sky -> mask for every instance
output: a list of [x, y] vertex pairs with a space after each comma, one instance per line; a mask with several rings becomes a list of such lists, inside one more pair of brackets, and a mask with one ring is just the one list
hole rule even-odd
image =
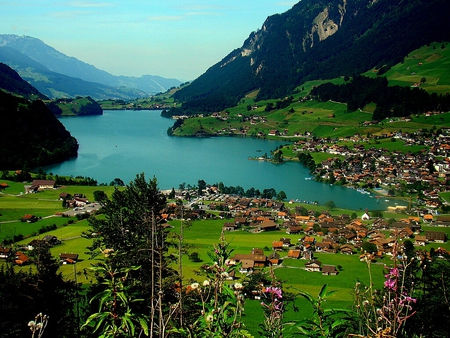
[[27, 35], [39, 39], [61, 52], [115, 75], [139, 76], [147, 74], [188, 81], [194, 80], [236, 48], [240, 48], [251, 32], [260, 29], [268, 16], [287, 11], [298, 1], [268, 0], [105, 0], [96, 1], [23, 0], [0, 0], [0, 34]]

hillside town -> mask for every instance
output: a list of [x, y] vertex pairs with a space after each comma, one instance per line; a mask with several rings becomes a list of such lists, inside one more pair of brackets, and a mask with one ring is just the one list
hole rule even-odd
[[[436, 210], [443, 206], [444, 202], [439, 199], [438, 193], [449, 190], [450, 178], [450, 128], [438, 130], [434, 133], [427, 132], [405, 133], [400, 132], [384, 135], [380, 137], [366, 137], [359, 135], [335, 140], [320, 138], [303, 139], [296, 142], [294, 148], [295, 152], [312, 153], [321, 152], [330, 154], [330, 158], [319, 163], [312, 174], [318, 179], [331, 183], [364, 188], [379, 189], [379, 193], [391, 196], [405, 196], [409, 193], [418, 195], [417, 204]], [[401, 141], [407, 146], [419, 145], [426, 146], [430, 149], [416, 153], [406, 153], [398, 151], [392, 151], [375, 145], [382, 138], [389, 138], [392, 142]], [[355, 146], [338, 145], [338, 143], [351, 142]], [[366, 146], [371, 142], [375, 144], [369, 148]]]

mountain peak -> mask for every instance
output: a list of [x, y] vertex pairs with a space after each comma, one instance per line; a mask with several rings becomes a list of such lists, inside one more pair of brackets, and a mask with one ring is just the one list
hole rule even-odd
[[182, 106], [191, 111], [218, 111], [225, 105], [233, 106], [247, 93], [254, 90], [259, 90], [257, 99], [281, 98], [306, 81], [361, 73], [375, 67], [389, 67], [401, 61], [409, 52], [434, 41], [450, 41], [450, 32], [448, 28], [447, 17], [450, 12], [450, 2], [443, 0], [302, 0], [285, 13], [269, 16], [258, 31], [251, 33], [240, 48], [233, 51], [188, 86], [175, 93], [174, 98], [188, 102]]

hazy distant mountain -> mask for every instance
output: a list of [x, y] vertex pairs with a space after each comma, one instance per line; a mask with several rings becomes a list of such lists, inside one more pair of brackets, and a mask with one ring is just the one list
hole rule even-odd
[[148, 96], [146, 93], [137, 89], [124, 87], [116, 88], [98, 83], [90, 82], [57, 73], [51, 71], [41, 64], [25, 55], [15, 49], [8, 47], [0, 47], [0, 61], [6, 64], [15, 70], [23, 79], [27, 81], [36, 88], [43, 94], [51, 98], [59, 98], [83, 96], [89, 96], [95, 99], [106, 99], [110, 98], [131, 99]]
[[115, 87], [126, 87], [138, 89], [149, 94], [154, 94], [165, 91], [170, 88], [179, 86], [181, 81], [174, 79], [169, 79], [158, 76], [146, 75], [140, 77], [120, 76], [115, 76], [94, 66], [81, 61], [73, 57], [68, 56], [47, 45], [42, 41], [33, 37], [2, 34], [0, 37], [0, 46], [6, 46], [17, 50], [27, 56], [43, 65], [51, 71], [68, 76], [81, 79], [85, 81], [93, 82]]
[[307, 80], [334, 78], [338, 76], [359, 74], [375, 67], [385, 70], [402, 60], [409, 52], [434, 41], [450, 41], [450, 31], [448, 21], [450, 10], [450, 1], [446, 0], [302, 0], [285, 13], [273, 15], [267, 18], [259, 31], [253, 32], [240, 48], [234, 50], [189, 85], [174, 94], [174, 98], [185, 102], [182, 107], [187, 112], [212, 112], [233, 106], [250, 91], [259, 90], [257, 99], [282, 98]]

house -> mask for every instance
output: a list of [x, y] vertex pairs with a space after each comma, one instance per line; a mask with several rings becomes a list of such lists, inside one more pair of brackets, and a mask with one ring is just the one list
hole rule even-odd
[[272, 254], [268, 256], [268, 261], [273, 265], [277, 265], [281, 263], [281, 257], [277, 252], [273, 252]]
[[26, 193], [35, 192], [41, 191], [47, 189], [55, 189], [56, 181], [54, 180], [33, 180], [32, 183], [32, 185], [26, 188]]
[[306, 263], [305, 264], [305, 269], [306, 271], [317, 272], [321, 271], [321, 268], [322, 264], [320, 261], [316, 260], [311, 260]]
[[301, 232], [302, 231], [302, 227], [301, 226], [289, 225], [286, 231], [287, 234], [297, 234]]
[[18, 251], [20, 252], [16, 252], [15, 257], [14, 263], [21, 266], [25, 265], [29, 263], [30, 263], [30, 261], [29, 257], [22, 252]]
[[434, 218], [433, 219], [433, 215], [431, 214], [425, 214], [423, 217], [423, 221], [428, 223], [432, 223]]
[[322, 275], [337, 275], [338, 273], [335, 266], [333, 265], [323, 265], [322, 268]]
[[355, 249], [353, 245], [347, 244], [345, 244], [341, 246], [340, 247], [339, 249], [341, 253], [342, 254], [352, 255]]
[[331, 247], [330, 243], [328, 242], [319, 242], [317, 243], [316, 244], [316, 251], [320, 252], [321, 251], [328, 251]]
[[427, 242], [427, 239], [425, 235], [416, 235], [414, 239], [414, 245], [421, 246], [425, 246]]
[[432, 242], [440, 243], [444, 243], [446, 240], [446, 235], [444, 232], [432, 231], [425, 231], [425, 234], [427, 241]]
[[[265, 256], [263, 250], [261, 249], [254, 248], [251, 254], [235, 254], [230, 260], [230, 264], [233, 264], [242, 263], [243, 261], [253, 261], [253, 267], [263, 267], [266, 265], [267, 261], [267, 256]], [[246, 264], [248, 267], [248, 262]]]
[[225, 231], [232, 231], [237, 229], [237, 227], [236, 223], [232, 222], [225, 222], [222, 229]]
[[276, 230], [278, 226], [279, 225], [275, 222], [269, 219], [265, 219], [258, 227], [258, 230], [263, 231], [269, 231]]
[[282, 251], [283, 249], [283, 242], [281, 241], [273, 241], [272, 246], [272, 250], [277, 251]]
[[7, 258], [11, 256], [12, 254], [12, 250], [11, 248], [1, 247], [0, 248], [0, 258], [6, 259]]
[[243, 273], [247, 273], [252, 272], [254, 268], [254, 264], [255, 264], [253, 260], [249, 259], [250, 260], [245, 259], [240, 261], [241, 265], [239, 269], [240, 272]]
[[25, 214], [22, 218], [22, 222], [33, 223], [38, 221], [38, 217], [34, 215], [30, 214]]
[[45, 235], [42, 239], [42, 241], [46, 243], [51, 246], [58, 245], [56, 244], [61, 244], [61, 241], [55, 236], [49, 235]]
[[293, 249], [294, 250], [289, 250], [287, 257], [290, 258], [298, 259], [301, 258], [302, 255], [301, 250]]
[[279, 239], [281, 240], [280, 241], [283, 243], [283, 247], [290, 247], [291, 243], [291, 238], [287, 238], [283, 237]]
[[74, 253], [61, 253], [59, 254], [60, 262], [63, 264], [74, 264], [77, 262], [78, 258], [78, 254]]

